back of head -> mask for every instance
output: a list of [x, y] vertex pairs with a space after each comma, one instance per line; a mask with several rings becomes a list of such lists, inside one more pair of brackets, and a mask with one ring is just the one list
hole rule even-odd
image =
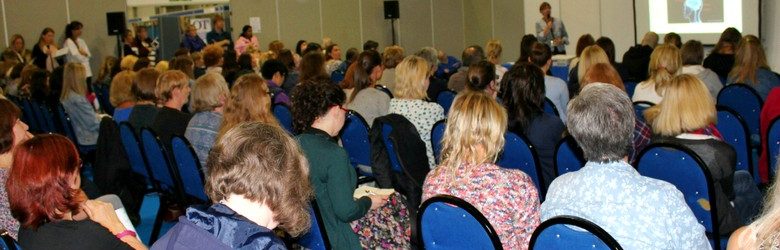
[[65, 100], [66, 98], [71, 92], [84, 97], [87, 93], [86, 82], [86, 69], [82, 64], [78, 63], [68, 63], [64, 66], [63, 83], [63, 88], [61, 93], [60, 100]]
[[293, 117], [293, 129], [296, 134], [304, 131], [310, 127], [318, 117], [325, 115], [332, 106], [345, 104], [346, 96], [344, 92], [338, 86], [325, 79], [317, 81], [303, 82], [294, 88], [291, 94], [292, 105], [291, 109]]
[[376, 41], [371, 40], [367, 40], [363, 45], [363, 51], [372, 50], [376, 51], [378, 49], [379, 45]]
[[196, 80], [193, 86], [191, 94], [191, 104], [190, 108], [192, 112], [198, 112], [211, 111], [223, 105], [223, 102], [227, 102], [229, 92], [226, 80], [221, 74], [211, 72], [205, 74]]
[[402, 47], [395, 45], [384, 48], [382, 55], [382, 59], [383, 63], [382, 63], [385, 68], [391, 69], [396, 67], [404, 58], [404, 51]]
[[181, 71], [177, 70], [170, 70], [159, 75], [155, 90], [155, 94], [158, 100], [163, 104], [167, 102], [173, 98], [173, 90], [184, 87], [184, 86], [189, 84], [189, 77]]
[[491, 83], [496, 80], [495, 65], [487, 61], [482, 61], [470, 67], [467, 73], [466, 89], [473, 91], [485, 91]]
[[729, 74], [730, 79], [731, 77], [735, 82], [746, 83], [749, 81], [753, 84], [758, 84], [757, 77], [757, 71], [760, 69], [769, 69], [765, 52], [759, 39], [752, 35], [746, 35], [739, 43], [736, 50], [734, 66]]
[[647, 109], [644, 114], [648, 122], [650, 123], [654, 133], [664, 136], [675, 136], [703, 128], [716, 122], [716, 112], [715, 103], [704, 83], [695, 76], [687, 74], [682, 74], [675, 77], [661, 88], [660, 93], [664, 98], [659, 104]]
[[13, 165], [10, 169], [5, 187], [8, 193], [8, 200], [12, 214], [20, 223], [22, 228], [35, 229], [48, 222], [61, 220], [65, 213], [78, 211], [81, 202], [86, 201], [86, 197], [80, 189], [71, 189], [71, 182], [74, 175], [78, 175], [81, 162], [75, 146], [64, 136], [53, 134], [45, 134], [36, 136], [22, 143], [14, 150]]
[[328, 78], [325, 68], [325, 61], [324, 57], [322, 53], [306, 53], [303, 57], [300, 63], [300, 81], [304, 82], [308, 80], [320, 78]]
[[583, 50], [587, 47], [595, 44], [595, 40], [591, 34], [584, 34], [578, 39], [576, 47], [576, 57], [580, 57], [582, 53]]
[[489, 39], [486, 45], [487, 55], [487, 60], [492, 61], [490, 62], [500, 63], [500, 58], [502, 54], [503, 48], [500, 41], [495, 39]]
[[242, 122], [260, 122], [274, 126], [280, 126], [272, 112], [272, 106], [271, 93], [262, 78], [256, 74], [245, 74], [238, 78], [230, 90], [230, 95], [223, 111], [223, 119], [218, 134], [218, 139], [228, 131]]
[[603, 63], [610, 64], [609, 58], [605, 52], [600, 46], [596, 45], [591, 45], [593, 46], [586, 47], [580, 57], [578, 65], [578, 81], [581, 82], [590, 66], [599, 63]]
[[680, 51], [683, 65], [700, 65], [703, 63], [704, 55], [704, 49], [702, 43], [696, 40], [688, 40], [683, 46]]
[[[286, 49], [281, 49], [277, 58], [277, 59], [283, 63], [289, 71], [290, 71], [294, 70], [296, 66], [294, 57], [291, 50]], [[242, 54], [239, 58], [239, 64], [241, 64], [243, 68], [245, 65], [244, 60], [248, 60], [251, 69], [251, 60], [253, 60], [251, 56], [251, 55]], [[241, 59], [243, 58], [249, 58], [247, 59]]]
[[680, 48], [682, 44], [680, 35], [674, 32], [669, 32], [671, 33], [667, 33], [664, 37], [664, 44], [667, 45], [672, 45], [678, 48]]
[[312, 52], [322, 53], [323, 48], [322, 47], [321, 45], [317, 43], [311, 42], [312, 43], [308, 43], [303, 53], [305, 55]]
[[142, 57], [144, 58], [139, 58], [133, 66], [132, 71], [138, 71], [142, 69], [147, 68], [151, 66], [151, 62], [148, 57]]
[[606, 54], [610, 62], [614, 64], [615, 62], [615, 46], [613, 42], [610, 38], [606, 37], [599, 37], [595, 42], [595, 44], [602, 48]]
[[625, 87], [623, 82], [619, 74], [612, 65], [605, 63], [597, 63], [589, 67], [583, 78], [582, 82], [580, 82], [580, 90], [584, 89], [588, 84], [595, 83], [607, 83], [615, 86], [620, 89], [625, 91]]
[[485, 60], [485, 54], [483, 48], [478, 45], [471, 45], [464, 50], [462, 54], [462, 60], [463, 66], [469, 67], [479, 62], [480, 61]]
[[[286, 66], [280, 61], [275, 59], [271, 59], [264, 62], [261, 68], [261, 73], [263, 78], [267, 80], [271, 80], [276, 73], [280, 73], [283, 77], [287, 75], [288, 71]], [[275, 84], [281, 85], [281, 83], [277, 83]]]
[[[507, 115], [505, 109], [490, 96], [481, 92], [464, 92], [456, 97], [448, 117], [443, 139], [442, 158], [442, 166], [447, 170], [453, 170], [461, 164], [477, 164], [496, 161], [498, 156], [504, 145], [504, 135], [507, 124]], [[485, 154], [480, 159], [477, 147], [481, 147]]]
[[313, 192], [308, 180], [309, 171], [306, 159], [294, 140], [284, 131], [278, 127], [256, 122], [249, 122], [240, 125], [230, 130], [221, 137], [211, 151], [207, 161], [208, 174], [205, 179], [205, 190], [211, 200], [216, 203], [226, 199], [232, 195], [239, 195], [253, 202], [264, 204], [269, 207], [273, 215], [273, 219], [278, 222], [280, 227], [293, 236], [299, 235], [308, 230], [310, 226], [309, 209], [309, 200], [312, 196]]
[[415, 55], [424, 59], [428, 62], [428, 64], [434, 67], [438, 66], [439, 62], [438, 56], [438, 52], [435, 48], [431, 47], [424, 47], [419, 51], [415, 54]]
[[176, 56], [169, 64], [169, 69], [172, 70], [178, 70], [184, 72], [188, 77], [193, 78], [194, 78], [194, 62], [190, 56]]
[[346, 58], [346, 62], [352, 62], [356, 59], [359, 54], [359, 52], [357, 48], [352, 47], [347, 50], [345, 60]]
[[649, 47], [654, 48], [658, 45], [659, 37], [657, 33], [653, 32], [647, 32], [643, 37], [641, 44]]
[[725, 46], [730, 46], [735, 49], [742, 38], [742, 34], [736, 28], [730, 27], [724, 30], [721, 35], [715, 47], [712, 51], [712, 53], [716, 53]]
[[203, 59], [206, 67], [212, 67], [219, 66], [223, 59], [224, 54], [224, 50], [221, 46], [215, 45], [211, 45], [207, 46], [203, 49], [202, 53], [203, 55]]
[[268, 44], [268, 49], [278, 55], [281, 50], [284, 49], [284, 45], [281, 41], [277, 40], [274, 40]]
[[358, 56], [352, 82], [354, 85], [354, 90], [349, 100], [353, 100], [357, 93], [364, 89], [371, 87], [376, 79], [371, 79], [371, 75], [375, 67], [382, 67], [382, 59], [378, 52], [371, 50], [364, 51]]
[[631, 101], [625, 92], [609, 84], [594, 83], [583, 89], [577, 98], [572, 99], [568, 105], [567, 126], [569, 132], [574, 138], [582, 149], [587, 160], [591, 162], [612, 162], [621, 160], [628, 155], [628, 150], [632, 145], [635, 122], [635, 115]]
[[395, 74], [396, 80], [396, 84], [395, 97], [402, 99], [416, 99], [421, 100], [427, 98], [427, 84], [428, 78], [432, 72], [431, 69], [426, 60], [420, 57], [411, 55], [407, 57], [397, 66]]
[[532, 119], [542, 114], [545, 96], [544, 73], [540, 68], [527, 62], [514, 64], [504, 75], [502, 79], [499, 94], [508, 114], [508, 127], [513, 130], [525, 131]]
[[14, 129], [16, 122], [20, 119], [21, 111], [14, 103], [4, 98], [0, 98], [0, 110], [4, 110], [0, 114], [0, 155], [5, 154], [11, 151], [14, 146], [15, 141], [14, 134]]
[[516, 62], [516, 63], [527, 62], [529, 57], [530, 57], [531, 49], [534, 43], [538, 42], [538, 40], [535, 35], [531, 34], [525, 34], [527, 35], [523, 36], [521, 41], [520, 48], [520, 56]]
[[132, 88], [136, 73], [131, 71], [122, 71], [115, 76], [112, 80], [109, 92], [109, 100], [112, 106], [117, 107], [126, 102], [132, 102], [136, 99], [132, 92]]
[[295, 52], [296, 54], [301, 55], [303, 54], [303, 50], [301, 49], [306, 49], [301, 46], [307, 43], [306, 42], [305, 40], [300, 40], [296, 43]]
[[164, 72], [168, 70], [169, 68], [169, 62], [164, 60], [156, 63], [154, 68], [159, 71], [162, 72]]
[[133, 55], [128, 55], [124, 57], [123, 57], [120, 63], [120, 66], [121, 70], [133, 70], [134, 66], [139, 59], [139, 58]]
[[132, 86], [132, 92], [136, 99], [136, 101], [145, 101], [156, 102], [157, 98], [155, 92], [157, 84], [157, 80], [160, 76], [160, 72], [152, 68], [149, 68], [138, 71]]
[[551, 60], [552, 54], [550, 49], [547, 45], [537, 42], [531, 46], [530, 57], [530, 62], [539, 67], [544, 67]]
[[681, 74], [682, 62], [679, 50], [675, 45], [663, 44], [654, 49], [651, 55], [648, 68], [649, 73], [649, 77], [648, 81], [652, 81], [655, 85], [656, 89], [669, 81], [675, 76]]

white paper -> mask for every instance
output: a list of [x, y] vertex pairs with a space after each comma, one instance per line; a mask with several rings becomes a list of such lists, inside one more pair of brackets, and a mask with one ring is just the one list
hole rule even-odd
[[260, 17], [250, 17], [249, 20], [250, 26], [252, 27], [253, 33], [261, 33], [261, 21]]

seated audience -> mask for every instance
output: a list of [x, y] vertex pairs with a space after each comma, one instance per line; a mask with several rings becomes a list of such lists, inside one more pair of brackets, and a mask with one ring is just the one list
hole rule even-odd
[[341, 48], [337, 45], [339, 44], [332, 44], [327, 46], [325, 50], [326, 62], [326, 73], [329, 75], [333, 72], [337, 70], [340, 65], [342, 64], [341, 57]]
[[[409, 221], [406, 209], [396, 193], [391, 196], [379, 195], [367, 195], [354, 200], [353, 196], [357, 183], [356, 173], [350, 163], [346, 151], [334, 140], [343, 126], [347, 110], [343, 106], [346, 99], [344, 92], [328, 81], [304, 83], [295, 88], [292, 94], [293, 127], [296, 133], [300, 133], [296, 138], [309, 163], [309, 179], [313, 187], [323, 223], [332, 249], [373, 249], [379, 247], [397, 249], [409, 248]], [[390, 224], [377, 224], [381, 222]]]
[[191, 94], [191, 109], [194, 114], [190, 120], [185, 131], [184, 135], [191, 144], [200, 162], [200, 166], [206, 166], [206, 160], [210, 150], [215, 143], [217, 134], [222, 122], [224, 108], [225, 104], [229, 102], [229, 92], [226, 81], [221, 75], [214, 73], [208, 73], [198, 79], [193, 86]]
[[128, 120], [135, 104], [136, 99], [133, 95], [132, 90], [133, 84], [136, 73], [132, 71], [122, 71], [112, 78], [109, 93], [109, 100], [111, 105], [115, 107], [113, 115], [113, 119], [118, 123]]
[[539, 185], [546, 188], [555, 177], [554, 166], [553, 162], [556, 145], [561, 138], [565, 127], [560, 118], [544, 112], [545, 84], [543, 71], [538, 67], [529, 63], [520, 63], [514, 65], [505, 75], [501, 84], [499, 96], [508, 114], [508, 131], [529, 139], [528, 143], [534, 146], [539, 157], [542, 169], [540, 174], [543, 182]]
[[539, 42], [535, 35], [533, 34], [527, 34], [522, 37], [520, 45], [520, 56], [516, 62], [515, 63], [515, 64], [523, 62], [527, 62], [529, 57], [531, 53], [531, 49], [534, 43]]
[[273, 96], [273, 104], [277, 104], [280, 103], [285, 105], [290, 106], [290, 100], [287, 94], [282, 88], [282, 84], [283, 84], [288, 73], [287, 68], [282, 62], [276, 59], [272, 59], [265, 62], [262, 66], [260, 71], [265, 82], [268, 88]]
[[703, 66], [717, 73], [720, 79], [725, 80], [728, 76], [734, 65], [735, 61], [735, 54], [739, 43], [742, 38], [742, 34], [736, 28], [730, 27], [723, 31], [717, 43], [710, 53], [704, 61]]
[[100, 123], [98, 116], [94, 108], [89, 102], [86, 97], [87, 93], [86, 78], [86, 69], [81, 63], [67, 63], [64, 68], [64, 76], [62, 92], [60, 97], [60, 101], [66, 113], [70, 116], [72, 125], [79, 145], [96, 145], [97, 139], [99, 133]]
[[775, 179], [768, 191], [765, 198], [762, 212], [758, 218], [755, 218], [752, 223], [735, 231], [728, 240], [728, 250], [755, 249], [772, 249], [780, 245], [780, 238], [778, 238], [778, 232], [780, 232], [778, 221], [780, 214], [780, 185], [777, 181], [777, 175]]
[[278, 227], [291, 236], [299, 236], [312, 227], [309, 212], [309, 200], [312, 195], [312, 189], [308, 181], [309, 170], [307, 162], [297, 144], [285, 131], [278, 127], [256, 122], [243, 123], [227, 132], [214, 147], [209, 157], [208, 166], [210, 170], [206, 176], [205, 190], [214, 205], [191, 206], [179, 219], [177, 224], [153, 244], [153, 249], [286, 249], [285, 243], [279, 238], [273, 230]]
[[545, 201], [541, 206], [541, 215], [542, 221], [561, 215], [571, 215], [581, 217], [598, 225], [618, 241], [624, 249], [711, 249], [704, 228], [698, 221], [686, 203], [682, 193], [674, 186], [666, 182], [641, 176], [627, 161], [627, 156], [634, 124], [634, 111], [631, 101], [622, 90], [607, 84], [589, 84], [569, 105], [568, 130], [582, 149], [587, 163], [583, 168], [578, 171], [564, 174], [555, 179], [548, 190]]
[[[395, 98], [391, 99], [389, 105], [388, 113], [399, 114], [403, 116], [413, 124], [425, 145], [429, 166], [432, 167], [436, 166], [431, 145], [431, 129], [436, 122], [445, 118], [443, 108], [438, 104], [425, 101], [427, 95], [426, 91], [428, 87], [429, 81], [430, 67], [424, 59], [416, 56], [407, 56], [398, 66], [396, 70], [396, 87]], [[463, 81], [466, 76], [464, 71]], [[478, 63], [479, 61], [474, 62], [474, 64]], [[465, 89], [465, 81], [463, 86]]]
[[[204, 74], [206, 69], [204, 60], [203, 59], [203, 54], [200, 52], [195, 52], [186, 56], [184, 56], [190, 59], [189, 61], [193, 63], [193, 78], [198, 78]], [[174, 60], [173, 62], [173, 59], [170, 63], [171, 65], [171, 69], [173, 69]], [[180, 56], [175, 56], [174, 61], [175, 59]]]
[[[22, 143], [33, 136], [28, 131], [28, 126], [20, 120], [22, 114], [20, 109], [8, 100], [0, 98], [0, 108], [4, 112], [0, 112], [0, 183], [6, 183], [12, 166], [14, 149]], [[8, 195], [6, 189], [3, 185], [0, 189], [0, 228], [5, 229], [16, 240], [19, 228], [19, 222], [12, 216], [9, 204]]]
[[674, 32], [669, 32], [664, 36], [663, 43], [665, 45], [671, 45], [676, 47], [676, 48], [680, 49], [682, 45], [682, 41], [680, 35]]
[[[563, 80], [557, 77], [548, 75], [545, 74], [543, 83], [545, 90], [545, 97], [551, 101], [555, 106], [562, 121], [566, 121], [566, 106], [569, 101], [568, 85]], [[530, 56], [528, 62], [533, 64], [540, 68], [544, 72], [549, 71], [552, 65], [552, 53], [549, 46], [541, 43], [535, 43], [532, 47]], [[587, 67], [583, 67], [582, 70], [587, 70]], [[582, 66], [586, 66], [584, 62]]]
[[[304, 82], [315, 81], [325, 79], [330, 79], [330, 77], [327, 73], [325, 69], [325, 59], [322, 53], [307, 53], [302, 57], [300, 64], [300, 74], [299, 83]], [[349, 74], [345, 78], [345, 82], [350, 79]]]
[[680, 51], [683, 65], [680, 73], [694, 75], [705, 84], [711, 96], [716, 99], [719, 92], [722, 89], [723, 85], [718, 76], [715, 72], [702, 66], [704, 55], [704, 48], [701, 42], [694, 40], [690, 40], [685, 43]]
[[481, 61], [473, 66], [469, 68], [467, 77], [466, 90], [470, 91], [479, 92], [484, 92], [490, 96], [496, 98], [498, 90], [498, 86], [496, 71], [496, 66], [492, 63], [488, 61]]
[[238, 75], [240, 70], [241, 72], [241, 67], [238, 62], [238, 56], [234, 50], [224, 50], [223, 56], [222, 63], [223, 61], [222, 68], [222, 74], [226, 81], [227, 82], [234, 82]]
[[36, 136], [19, 145], [14, 152], [14, 162], [5, 185], [7, 191], [12, 213], [21, 224], [18, 241], [22, 248], [27, 249], [147, 249], [133, 231], [128, 229], [120, 220], [113, 205], [102, 201], [102, 197], [97, 200], [89, 200], [83, 190], [79, 188], [82, 181], [80, 176], [81, 162], [77, 149], [65, 136], [51, 134]]
[[396, 67], [404, 58], [404, 49], [397, 45], [393, 45], [385, 48], [381, 56], [382, 58], [382, 66], [385, 73], [381, 75], [381, 79], [378, 79], [377, 84], [387, 87], [390, 91], [394, 93], [396, 88], [395, 83], [396, 82], [395, 75]]
[[636, 87], [632, 100], [634, 102], [641, 101], [645, 101], [656, 104], [660, 103], [663, 97], [659, 94], [657, 90], [670, 81], [675, 76], [681, 74], [682, 61], [679, 49], [674, 46], [665, 44], [655, 48], [651, 55], [651, 59], [649, 65], [649, 78], [639, 83]]
[[[195, 64], [191, 58], [187, 56], [176, 56], [170, 63], [168, 70], [178, 70], [182, 72], [187, 75], [191, 84], [193, 84], [196, 77], [199, 77], [206, 73], [205, 69], [201, 74], [195, 74], [194, 69], [195, 71]], [[165, 72], [157, 70], [160, 75]], [[196, 54], [201, 54], [200, 52]], [[216, 72], [220, 74], [222, 73]]]
[[135, 130], [136, 134], [140, 135], [140, 131], [142, 128], [151, 127], [155, 119], [157, 114], [160, 110], [157, 105], [157, 98], [155, 92], [157, 85], [157, 80], [160, 74], [157, 70], [149, 68], [139, 71], [136, 75], [131, 88], [132, 95], [135, 97], [135, 104], [133, 107], [127, 120], [130, 125], [132, 125]]
[[117, 58], [113, 56], [106, 56], [101, 64], [99, 72], [97, 78], [92, 82], [95, 84], [102, 84], [106, 86], [110, 86], [113, 77], [120, 71], [119, 62]]
[[49, 103], [50, 89], [48, 85], [49, 79], [49, 74], [47, 71], [39, 69], [34, 69], [29, 76], [29, 89], [30, 99], [35, 102], [45, 105], [49, 107], [55, 107], [56, 103]]
[[623, 55], [622, 63], [628, 72], [630, 77], [626, 81], [638, 82], [647, 79], [648, 75], [648, 66], [650, 61], [650, 57], [654, 49], [658, 44], [659, 36], [653, 32], [647, 32], [644, 36], [640, 44], [638, 44], [628, 49]]
[[438, 50], [436, 55], [439, 62], [436, 66], [435, 76], [440, 79], [448, 80], [452, 74], [456, 73], [461, 66], [462, 65], [461, 61], [454, 57], [455, 56], [448, 55], [442, 50]]
[[435, 101], [441, 92], [447, 90], [447, 80], [438, 77], [435, 73], [437, 69], [439, 64], [439, 60], [437, 56], [438, 52], [435, 48], [431, 47], [425, 47], [418, 51], [415, 55], [422, 58], [426, 60], [431, 67], [429, 79], [429, 85], [426, 91], [428, 98], [428, 100]]
[[164, 61], [160, 61], [155, 64], [154, 68], [160, 72], [163, 73], [169, 69], [169, 63], [170, 62], [162, 60]]
[[133, 71], [133, 69], [139, 58], [133, 55], [126, 55], [121, 59], [120, 64], [120, 69], [123, 71]]
[[485, 216], [496, 231], [505, 249], [527, 249], [531, 235], [540, 222], [539, 217], [539, 195], [531, 178], [520, 170], [503, 168], [494, 164], [503, 148], [507, 121], [506, 111], [493, 98], [481, 92], [465, 92], [457, 97], [449, 114], [443, 139], [442, 164], [427, 175], [423, 188], [423, 200], [442, 194], [456, 196], [472, 204]]
[[299, 82], [301, 74], [300, 70], [296, 67], [296, 63], [294, 55], [290, 50], [286, 49], [282, 49], [277, 59], [287, 68], [287, 75], [284, 80], [281, 86], [285, 93], [290, 94], [292, 90]]
[[736, 160], [736, 153], [730, 145], [724, 142], [714, 125], [717, 117], [714, 99], [707, 95], [707, 90], [703, 83], [693, 75], [684, 74], [673, 78], [670, 82], [659, 89], [664, 95], [664, 99], [658, 104], [647, 109], [644, 114], [647, 120], [652, 126], [654, 134], [653, 143], [668, 143], [680, 145], [691, 150], [701, 158], [710, 172], [713, 182], [719, 226], [719, 232], [725, 237], [751, 219], [757, 214], [761, 195], [755, 185], [749, 172], [742, 170], [735, 172]]
[[361, 115], [371, 127], [375, 118], [388, 114], [389, 105], [391, 98], [384, 92], [375, 88], [378, 80], [383, 77], [383, 71], [382, 60], [378, 52], [374, 51], [364, 51], [358, 57], [356, 64], [356, 69], [354, 75], [353, 82], [355, 86], [349, 93], [347, 104], [347, 108], [355, 111]]
[[185, 132], [192, 115], [181, 111], [182, 107], [188, 102], [191, 89], [188, 78], [183, 72], [176, 70], [171, 70], [160, 75], [155, 90], [155, 94], [162, 105], [154, 119], [150, 128], [158, 135], [163, 145], [170, 145], [170, 140], [173, 135], [184, 135]]
[[269, 90], [263, 79], [258, 74], [248, 74], [238, 78], [233, 86], [230, 90], [230, 95], [224, 106], [222, 121], [217, 134], [217, 139], [221, 138], [228, 131], [242, 122], [260, 122], [274, 126], [281, 126], [272, 113], [271, 104], [271, 99]]
[[449, 77], [448, 88], [454, 91], [458, 92], [462, 91], [465, 87], [468, 68], [469, 67], [485, 59], [485, 54], [481, 46], [476, 45], [472, 45], [463, 50], [462, 56], [462, 64], [460, 68]]
[[580, 56], [578, 64], [574, 70], [570, 73], [569, 82], [567, 83], [569, 91], [574, 90], [568, 94], [572, 98], [578, 94], [581, 88], [581, 82], [585, 74], [588, 70], [590, 66], [599, 63], [610, 63], [606, 53], [602, 48], [594, 44], [585, 48]]
[[780, 78], [769, 68], [764, 50], [759, 39], [751, 35], [746, 35], [740, 42], [737, 48], [735, 56], [735, 62], [734, 66], [729, 74], [728, 84], [741, 83], [753, 87], [762, 99], [765, 100], [772, 88], [780, 87]]
[[[581, 55], [584, 49], [587, 47], [595, 44], [595, 40], [591, 34], [583, 34], [578, 40], [576, 45], [575, 56], [569, 63], [569, 83], [576, 83], [579, 81], [572, 81], [573, 78], [577, 76], [578, 68], [578, 64], [580, 60]], [[576, 89], [572, 89], [570, 85], [569, 92], [571, 97], [573, 97], [573, 93], [575, 93], [578, 91]]]

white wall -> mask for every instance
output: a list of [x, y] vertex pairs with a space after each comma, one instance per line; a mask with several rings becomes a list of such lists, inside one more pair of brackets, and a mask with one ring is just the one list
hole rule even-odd
[[766, 53], [769, 65], [776, 72], [780, 71], [780, 24], [780, 7], [780, 2], [773, 0], [764, 0], [762, 8], [762, 43], [766, 49]]

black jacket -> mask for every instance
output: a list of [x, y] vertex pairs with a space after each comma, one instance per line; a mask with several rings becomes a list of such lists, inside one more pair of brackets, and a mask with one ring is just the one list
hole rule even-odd
[[94, 182], [103, 193], [110, 194], [115, 194], [119, 196], [128, 213], [132, 216], [136, 216], [138, 212], [145, 193], [145, 182], [143, 177], [132, 172], [124, 147], [121, 141], [119, 129], [118, 125], [110, 118], [106, 117], [101, 120], [99, 134], [96, 149], [94, 167]]
[[653, 51], [652, 47], [640, 44], [632, 47], [623, 55], [622, 65], [628, 73], [628, 77], [623, 81], [629, 81], [640, 82], [646, 80], [648, 76], [648, 66], [650, 61], [650, 57]]

